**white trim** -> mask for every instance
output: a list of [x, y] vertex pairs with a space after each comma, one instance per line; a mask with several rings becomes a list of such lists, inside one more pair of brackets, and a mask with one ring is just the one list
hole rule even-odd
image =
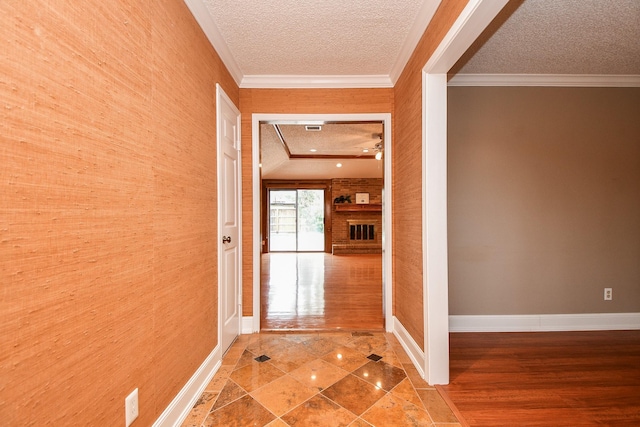
[[505, 5], [508, 0], [470, 0], [423, 68], [422, 100], [423, 116], [423, 160], [422, 165], [423, 195], [422, 205], [423, 237], [422, 241], [423, 257], [423, 290], [425, 362], [424, 368], [426, 381], [431, 384], [447, 384], [449, 380], [448, 310], [447, 219], [447, 175], [446, 171], [447, 123], [446, 103], [447, 99], [447, 73]]
[[533, 86], [556, 87], [640, 87], [640, 75], [581, 75], [559, 74], [456, 74], [449, 81], [449, 86]]
[[286, 114], [254, 113], [252, 117], [252, 155], [253, 193], [253, 316], [254, 332], [258, 332], [260, 328], [260, 296], [261, 244], [262, 238], [261, 234], [260, 213], [261, 185], [259, 164], [260, 152], [260, 133], [259, 129], [261, 121], [277, 121], [297, 123], [317, 123], [325, 121], [370, 121], [379, 120], [384, 122], [384, 132], [385, 150], [383, 158], [384, 166], [383, 218], [384, 224], [383, 255], [383, 308], [385, 319], [386, 328], [389, 332], [393, 325], [392, 316], [393, 303], [392, 282], [392, 241], [391, 236], [392, 212], [392, 120], [391, 113], [327, 114]]
[[423, 175], [422, 179], [423, 257], [424, 333], [425, 347], [428, 355], [425, 370], [429, 384], [448, 384], [449, 378], [448, 293], [448, 249], [447, 216], [447, 74], [431, 74], [423, 73], [423, 86], [429, 95], [423, 99]]
[[389, 77], [385, 75], [245, 75], [240, 84], [240, 88], [286, 88], [290, 89], [297, 88], [392, 88], [393, 84]]
[[217, 345], [167, 407], [154, 423], [152, 427], [157, 427], [180, 426], [186, 418], [201, 395], [220, 367], [221, 363], [222, 355], [220, 350], [221, 346]]
[[242, 73], [238, 65], [207, 8], [206, 3], [202, 0], [184, 0], [189, 9], [218, 55], [237, 84], [242, 81]]
[[390, 71], [389, 77], [394, 86], [401, 75], [417, 45], [424, 34], [427, 27], [441, 3], [442, 0], [425, 0], [422, 4], [420, 9], [416, 15], [412, 26], [408, 34]]
[[640, 329], [640, 313], [595, 313], [591, 314], [557, 314], [535, 315], [453, 315], [449, 316], [450, 332], [531, 332], [554, 331], [578, 331], [601, 330], [635, 330]]
[[425, 373], [424, 369], [425, 363], [425, 354], [399, 320], [394, 315], [393, 320], [393, 334], [398, 340], [409, 357], [418, 371], [421, 377], [425, 379]]
[[470, 0], [423, 68], [426, 73], [446, 74], [490, 23], [506, 4], [509, 0]]
[[260, 120], [256, 120], [254, 113], [252, 116], [252, 188], [253, 204], [252, 208], [253, 230], [253, 303], [252, 311], [253, 319], [253, 332], [260, 332], [260, 321], [261, 315], [260, 304], [261, 256], [262, 250], [261, 219], [261, 200], [262, 196], [261, 187], [260, 156]]
[[[237, 262], [237, 270], [235, 276], [237, 277], [238, 293], [237, 297], [238, 305], [238, 333], [242, 334], [242, 288], [243, 284], [242, 277], [242, 249], [242, 171], [241, 130], [241, 114], [239, 110], [228, 96], [220, 84], [216, 82], [216, 116], [217, 178], [217, 208], [219, 209], [223, 202], [222, 197], [223, 192], [222, 190], [223, 182], [220, 178], [222, 151], [220, 142], [221, 138], [221, 129], [220, 125], [221, 111], [221, 106], [222, 100], [232, 108], [236, 118], [236, 124], [237, 134], [235, 135], [238, 153], [237, 184], [237, 192], [238, 238], [237, 249], [239, 256]], [[222, 315], [221, 305], [222, 297], [222, 277], [218, 273], [218, 337], [221, 339], [223, 333], [222, 329], [224, 322]], [[218, 211], [217, 227], [218, 237], [217, 248], [218, 264], [217, 262], [218, 272], [222, 271], [222, 245], [221, 241], [222, 231], [222, 225]]]
[[254, 320], [253, 316], [243, 316], [242, 319], [241, 334], [251, 334], [258, 331], [254, 330]]

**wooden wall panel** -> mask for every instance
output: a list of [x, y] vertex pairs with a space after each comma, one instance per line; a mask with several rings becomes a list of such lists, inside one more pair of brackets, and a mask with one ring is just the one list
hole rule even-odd
[[242, 126], [243, 210], [243, 316], [253, 316], [253, 227], [252, 136], [251, 120], [253, 113], [292, 114], [388, 113], [393, 111], [393, 89], [240, 89], [240, 108], [242, 115]]
[[393, 152], [393, 231], [394, 313], [419, 345], [424, 348], [424, 322], [422, 250], [422, 80], [422, 69], [466, 4], [468, 0], [443, 0], [405, 68], [394, 89], [395, 102]]
[[237, 104], [238, 89], [183, 3], [166, 1], [81, 2], [59, 1], [8, 1], [0, 3], [0, 37], [4, 41], [0, 66], [0, 184], [0, 270], [2, 285], [0, 303], [0, 417], [2, 425], [124, 425], [124, 397], [137, 386], [140, 390], [140, 417], [136, 424], [151, 425], [217, 343], [215, 144], [215, 81], [220, 81]]

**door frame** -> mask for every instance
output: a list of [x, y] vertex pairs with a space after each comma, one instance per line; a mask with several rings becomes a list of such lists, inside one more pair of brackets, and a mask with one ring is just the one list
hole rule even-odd
[[237, 107], [224, 91], [220, 85], [216, 83], [216, 156], [217, 198], [216, 197], [217, 221], [217, 267], [218, 302], [217, 306], [218, 314], [218, 343], [222, 352], [226, 351], [222, 343], [224, 321], [222, 308], [223, 300], [222, 290], [223, 286], [223, 278], [221, 274], [223, 261], [222, 226], [222, 217], [220, 211], [222, 196], [222, 177], [220, 176], [221, 170], [222, 148], [220, 143], [221, 139], [221, 103], [224, 102], [233, 108], [236, 118], [238, 163], [237, 172], [237, 191], [236, 198], [237, 202], [238, 237], [237, 248], [238, 258], [236, 266], [237, 289], [238, 317], [238, 337], [242, 332], [242, 258], [242, 191], [242, 162], [241, 139], [241, 113]]
[[506, 4], [509, 0], [470, 0], [422, 69], [422, 178], [423, 270], [424, 358], [418, 367], [426, 381], [432, 385], [449, 383], [449, 319], [448, 308], [449, 302], [448, 287], [447, 180], [447, 94], [448, 72], [473, 43]]
[[[253, 179], [252, 184], [253, 206], [253, 311], [250, 332], [259, 332], [261, 315], [260, 306], [260, 286], [261, 278], [259, 273], [261, 268], [261, 217], [262, 189], [260, 173], [260, 122], [267, 121], [313, 122], [333, 121], [338, 122], [361, 121], [380, 121], [384, 123], [384, 139], [385, 143], [383, 160], [384, 166], [384, 174], [383, 209], [382, 213], [383, 221], [383, 246], [382, 251], [383, 285], [383, 314], [385, 321], [385, 329], [389, 332], [393, 331], [392, 258], [392, 193], [391, 189], [392, 177], [392, 130], [391, 113], [332, 114], [300, 114], [254, 113], [252, 117], [252, 169]], [[243, 322], [247, 327], [243, 332], [248, 332], [248, 325]]]

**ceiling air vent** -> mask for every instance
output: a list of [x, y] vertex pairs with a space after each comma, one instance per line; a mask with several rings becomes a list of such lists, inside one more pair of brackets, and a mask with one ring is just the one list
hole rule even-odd
[[306, 131], [320, 131], [322, 130], [322, 126], [320, 125], [306, 125], [305, 127]]

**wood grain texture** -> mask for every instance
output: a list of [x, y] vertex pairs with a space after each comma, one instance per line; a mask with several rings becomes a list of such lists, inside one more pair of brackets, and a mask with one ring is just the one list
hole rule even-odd
[[456, 407], [459, 420], [468, 426], [572, 426], [634, 426], [640, 424], [640, 331], [598, 331], [594, 332], [497, 333], [471, 333], [451, 334], [451, 383], [446, 386], [438, 386], [438, 390]]
[[424, 347], [424, 310], [423, 306], [422, 225], [422, 69], [444, 36], [466, 4], [467, 0], [444, 0], [441, 4], [407, 64], [394, 89], [395, 108], [394, 121], [393, 170], [393, 275], [394, 312], [419, 346]]
[[242, 214], [243, 222], [243, 289], [242, 293], [243, 305], [243, 316], [253, 316], [253, 229], [252, 138], [252, 113], [293, 114], [384, 113], [393, 112], [393, 89], [240, 89], [240, 108], [242, 115], [242, 166], [243, 210]]
[[59, 1], [7, 2], [0, 4], [0, 37], [4, 42], [0, 64], [0, 151], [2, 196], [0, 200], [0, 259], [2, 286], [0, 301], [0, 417], [2, 425], [124, 425], [123, 400], [137, 386], [140, 391], [140, 425], [151, 425], [217, 343], [217, 311], [215, 167], [215, 82], [219, 80], [237, 103], [239, 90], [182, 2], [79, 2]]
[[384, 328], [382, 305], [382, 255], [363, 254], [338, 256], [325, 253], [275, 253], [262, 254], [261, 265], [261, 330], [342, 330], [371, 330]]

